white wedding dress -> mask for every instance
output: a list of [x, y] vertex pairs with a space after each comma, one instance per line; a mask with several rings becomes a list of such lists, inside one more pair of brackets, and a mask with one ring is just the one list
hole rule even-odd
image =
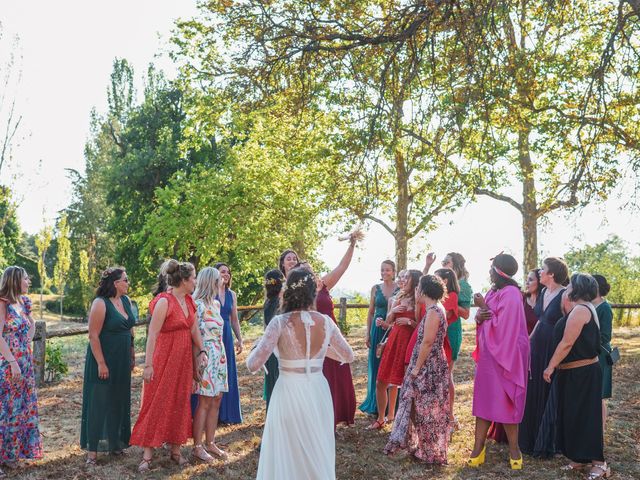
[[257, 346], [250, 354], [246, 363], [252, 373], [258, 371], [274, 351], [279, 363], [279, 376], [272, 394], [262, 440], [257, 479], [270, 480], [335, 480], [335, 446], [333, 408], [330, 390], [322, 371], [325, 355], [346, 364], [354, 360], [353, 352], [334, 322], [329, 317], [316, 312], [301, 311], [288, 313], [274, 317], [267, 327]]

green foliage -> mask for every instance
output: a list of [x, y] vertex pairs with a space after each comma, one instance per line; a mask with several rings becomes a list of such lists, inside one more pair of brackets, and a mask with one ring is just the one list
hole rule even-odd
[[49, 281], [46, 265], [46, 260], [47, 252], [51, 244], [53, 233], [52, 229], [49, 225], [45, 225], [35, 237], [35, 244], [37, 251], [37, 267], [40, 283], [41, 295], [43, 292], [44, 288], [46, 288]]
[[11, 198], [11, 190], [7, 187], [0, 185], [0, 269], [16, 263], [16, 254], [21, 242], [20, 229], [16, 214], [16, 207]]
[[48, 382], [59, 381], [62, 377], [68, 373], [68, 364], [64, 359], [62, 349], [59, 344], [54, 344], [51, 342], [47, 342], [46, 351], [45, 381]]
[[[612, 303], [640, 303], [640, 257], [633, 257], [628, 254], [629, 248], [620, 237], [613, 235], [600, 244], [588, 245], [581, 249], [573, 250], [566, 254], [565, 258], [571, 271], [603, 275], [612, 287], [607, 299]], [[614, 314], [617, 325], [623, 323], [623, 317], [624, 313], [622, 309], [615, 309]], [[627, 315], [627, 319], [632, 318]]]
[[58, 222], [56, 235], [57, 245], [57, 251], [56, 262], [54, 269], [53, 279], [60, 296], [60, 316], [63, 317], [63, 300], [65, 292], [65, 287], [67, 283], [67, 276], [71, 266], [71, 243], [69, 237], [69, 228], [66, 215], [62, 215]]

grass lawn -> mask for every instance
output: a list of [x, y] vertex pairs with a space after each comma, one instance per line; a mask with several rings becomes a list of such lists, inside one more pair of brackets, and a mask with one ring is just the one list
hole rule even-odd
[[[474, 342], [473, 330], [466, 324], [462, 354], [455, 371], [457, 387], [456, 413], [462, 429], [455, 434], [449, 450], [449, 465], [445, 467], [431, 467], [420, 464], [404, 456], [388, 457], [382, 454], [390, 428], [380, 432], [364, 430], [371, 421], [358, 411], [355, 426], [338, 429], [336, 447], [336, 470], [338, 479], [414, 479], [423, 478], [446, 479], [502, 479], [515, 478], [548, 480], [582, 478], [576, 474], [560, 472], [559, 468], [566, 462], [563, 458], [544, 461], [526, 458], [523, 472], [513, 474], [509, 469], [507, 448], [489, 443], [486, 464], [476, 471], [464, 466], [473, 441], [473, 419], [471, 412], [473, 377], [473, 363], [470, 355]], [[39, 389], [40, 414], [45, 454], [43, 459], [24, 466], [12, 474], [11, 478], [38, 479], [110, 479], [139, 478], [137, 467], [142, 450], [132, 446], [125, 457], [99, 456], [97, 467], [85, 467], [85, 456], [78, 446], [82, 395], [82, 372], [87, 341], [83, 336], [55, 340], [63, 343], [65, 355], [70, 367], [69, 374], [60, 382]], [[231, 454], [227, 462], [219, 461], [211, 466], [195, 463], [181, 469], [171, 463], [167, 453], [156, 451], [152, 471], [144, 477], [182, 479], [215, 478], [246, 479], [255, 477], [259, 455], [258, 446], [265, 417], [261, 375], [250, 376], [243, 364], [257, 330], [252, 327], [248, 332], [247, 350], [238, 359], [244, 424], [224, 426], [218, 430], [218, 442]], [[640, 341], [640, 328], [615, 330], [613, 343], [621, 348], [622, 356], [614, 371], [614, 397], [609, 404], [610, 415], [605, 436], [605, 454], [617, 479], [640, 479]], [[360, 402], [366, 394], [367, 352], [363, 341], [364, 327], [360, 316], [355, 318], [349, 340], [356, 352], [356, 360], [352, 366], [357, 397]], [[134, 371], [133, 406], [134, 418], [139, 410], [143, 355], [141, 342], [137, 342], [138, 366]], [[188, 456], [191, 448], [184, 446], [183, 455]]]

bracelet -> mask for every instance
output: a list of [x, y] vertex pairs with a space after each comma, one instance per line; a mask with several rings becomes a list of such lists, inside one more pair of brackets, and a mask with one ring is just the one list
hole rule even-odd
[[147, 368], [153, 368], [152, 365], [144, 365], [145, 370]]
[[8, 360], [8, 363], [17, 363], [17, 360], [13, 359], [15, 360]]
[[198, 356], [203, 353], [208, 356], [207, 352], [204, 350], [200, 350], [198, 354]]

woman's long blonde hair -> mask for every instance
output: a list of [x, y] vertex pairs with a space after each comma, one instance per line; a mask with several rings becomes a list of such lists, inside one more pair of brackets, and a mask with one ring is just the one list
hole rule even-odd
[[19, 303], [22, 293], [22, 281], [28, 274], [24, 268], [17, 266], [9, 266], [4, 271], [0, 280], [0, 298], [5, 298], [11, 303]]
[[207, 305], [213, 305], [217, 295], [218, 295], [219, 291], [221, 275], [218, 269], [211, 267], [205, 267], [198, 273], [196, 289], [193, 295], [193, 300], [202, 300]]

